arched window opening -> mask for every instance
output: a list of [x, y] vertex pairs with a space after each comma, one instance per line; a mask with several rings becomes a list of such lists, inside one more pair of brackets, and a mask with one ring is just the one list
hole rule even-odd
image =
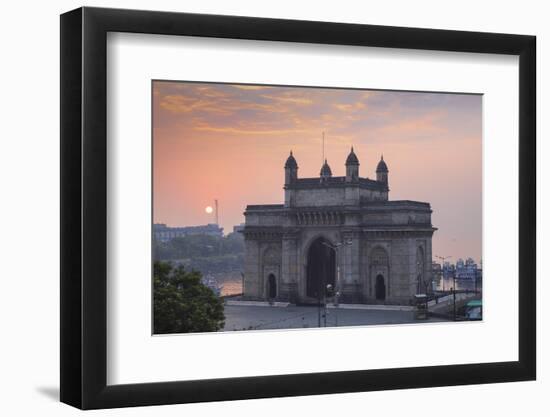
[[275, 299], [277, 296], [277, 285], [276, 278], [274, 274], [269, 274], [268, 279], [268, 298], [271, 299]]
[[386, 296], [386, 288], [383, 275], [379, 274], [376, 278], [375, 291], [377, 300], [381, 301], [385, 300]]

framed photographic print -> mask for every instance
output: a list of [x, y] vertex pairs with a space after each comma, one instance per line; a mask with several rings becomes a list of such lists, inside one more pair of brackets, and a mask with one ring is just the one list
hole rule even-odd
[[145, 11], [83, 8], [61, 15], [61, 401], [85, 409], [531, 380], [536, 376], [535, 327], [535, 38], [531, 36]]

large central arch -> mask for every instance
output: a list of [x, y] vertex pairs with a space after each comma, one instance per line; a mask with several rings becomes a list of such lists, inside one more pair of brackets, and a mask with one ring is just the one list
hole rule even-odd
[[326, 289], [329, 284], [334, 288], [336, 279], [336, 254], [329, 241], [321, 237], [313, 241], [308, 250], [307, 267], [306, 296], [320, 300], [324, 299], [326, 293]]

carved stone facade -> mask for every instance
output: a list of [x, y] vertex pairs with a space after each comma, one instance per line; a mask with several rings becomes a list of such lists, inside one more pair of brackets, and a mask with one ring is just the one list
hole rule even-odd
[[378, 165], [375, 180], [359, 177], [359, 160], [352, 149], [346, 161], [346, 177], [333, 177], [326, 161], [318, 178], [298, 178], [298, 166], [292, 152], [285, 165], [285, 203], [275, 205], [248, 205], [245, 212], [245, 259], [244, 298], [258, 300], [272, 299], [297, 303], [317, 303], [337, 293], [340, 303], [372, 303], [409, 304], [415, 294], [431, 292], [432, 236], [435, 229], [431, 223], [431, 209], [429, 203], [410, 201], [388, 201], [388, 170], [383, 158]]

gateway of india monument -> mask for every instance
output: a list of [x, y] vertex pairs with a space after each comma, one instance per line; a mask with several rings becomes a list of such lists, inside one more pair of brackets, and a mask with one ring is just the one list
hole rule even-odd
[[262, 205], [247, 205], [245, 213], [245, 257], [243, 298], [250, 300], [272, 300], [303, 304], [314, 304], [327, 301], [327, 297], [345, 303], [411, 304], [415, 294], [424, 294], [432, 291], [432, 236], [435, 230], [431, 223], [431, 209], [429, 203], [404, 200], [392, 201], [388, 199], [389, 189], [388, 167], [382, 157], [376, 169], [376, 180], [360, 177], [358, 158], [352, 147], [345, 163], [346, 177], [334, 177], [326, 160], [321, 169], [319, 177], [301, 179], [298, 175], [298, 163], [291, 151], [285, 165], [284, 204]]

